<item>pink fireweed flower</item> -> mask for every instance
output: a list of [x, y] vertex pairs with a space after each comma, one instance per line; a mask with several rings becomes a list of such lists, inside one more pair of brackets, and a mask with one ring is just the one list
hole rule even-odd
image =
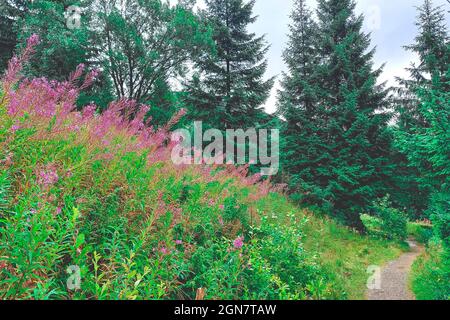
[[219, 204], [219, 209], [224, 210], [225, 208], [225, 207], [222, 203], [220, 206]]
[[87, 74], [82, 85], [81, 84], [80, 90], [83, 90], [91, 86], [97, 78], [99, 76], [100, 72], [99, 70], [94, 69]]
[[59, 215], [62, 211], [61, 207], [57, 207], [55, 211], [56, 215]]
[[164, 127], [164, 130], [162, 131], [166, 131], [168, 130], [178, 123], [181, 119], [182, 118], [187, 114], [187, 110], [183, 108], [174, 115]]
[[168, 250], [164, 247], [163, 246], [160, 250], [161, 253], [165, 255], [168, 254]]
[[233, 241], [233, 245], [235, 249], [241, 249], [243, 246], [244, 242], [244, 238], [242, 236], [237, 238]]
[[13, 125], [11, 128], [11, 132], [15, 133], [17, 131], [21, 128], [20, 127], [19, 125]]
[[[129, 130], [131, 134], [136, 134], [141, 131], [145, 128], [145, 123], [144, 119], [150, 109], [150, 107], [145, 105], [141, 105], [139, 109], [134, 118], [129, 124]], [[138, 107], [134, 106], [132, 107], [135, 109]]]
[[76, 80], [78, 80], [82, 75], [84, 71], [85, 67], [85, 65], [81, 63], [77, 66], [75, 71], [70, 74], [68, 82], [69, 82], [69, 84], [73, 86]]
[[48, 165], [47, 167], [39, 171], [37, 177], [37, 181], [39, 185], [44, 186], [49, 186], [54, 184], [58, 182], [59, 178], [55, 168], [54, 169], [53, 165]]
[[40, 40], [39, 36], [36, 34], [34, 34], [30, 36], [27, 40], [27, 46], [33, 47], [37, 45], [38, 43], [39, 45]]
[[83, 108], [82, 113], [82, 119], [85, 120], [93, 118], [94, 115], [97, 108], [95, 104], [90, 104]]
[[36, 34], [32, 34], [27, 40], [27, 44], [25, 48], [22, 52], [20, 56], [14, 56], [9, 62], [7, 70], [2, 80], [4, 87], [4, 91], [8, 93], [12, 85], [20, 79], [20, 75], [19, 75], [23, 68], [23, 64], [28, 61], [31, 55], [35, 52], [34, 47], [40, 43], [39, 36]]
[[182, 245], [183, 241], [182, 243], [182, 240], [177, 240], [174, 242], [178, 245]]

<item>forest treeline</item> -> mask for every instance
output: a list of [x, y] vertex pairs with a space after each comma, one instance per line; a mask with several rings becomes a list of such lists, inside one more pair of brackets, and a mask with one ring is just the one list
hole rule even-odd
[[[276, 79], [266, 77], [268, 44], [264, 37], [250, 32], [247, 27], [256, 20], [253, 10], [255, 1], [233, 0], [206, 0], [206, 9], [194, 10], [196, 0], [184, 0], [173, 6], [161, 0], [114, 0], [46, 1], [4, 0], [0, 18], [0, 68], [4, 70], [15, 51], [20, 51], [29, 35], [39, 34], [41, 41], [25, 73], [29, 76], [42, 76], [58, 80], [66, 79], [80, 63], [102, 72], [92, 89], [78, 98], [79, 107], [94, 102], [102, 111], [112, 100], [124, 98], [152, 106], [148, 114], [156, 125], [166, 123], [174, 113], [183, 108], [189, 110], [181, 125], [187, 126], [195, 120], [202, 120], [207, 126], [223, 130], [227, 128], [276, 127], [281, 130], [281, 172], [276, 179], [288, 184], [291, 198], [303, 205], [319, 207], [343, 223], [362, 229], [361, 214], [382, 215], [386, 210], [397, 215], [404, 214], [413, 220], [426, 219], [432, 221], [436, 235], [443, 243], [448, 280], [448, 249], [450, 245], [450, 44], [445, 16], [447, 8], [434, 6], [431, 0], [425, 0], [417, 10], [417, 34], [413, 43], [404, 48], [419, 56], [419, 62], [410, 66], [408, 79], [398, 78], [397, 87], [389, 87], [378, 81], [383, 69], [374, 67], [375, 48], [370, 43], [370, 34], [363, 32], [364, 16], [355, 13], [355, 0], [317, 0], [316, 12], [308, 8], [304, 0], [295, 0], [291, 15], [289, 41], [283, 55], [288, 70], [281, 76], [281, 88], [278, 93], [277, 112], [271, 116], [262, 109]], [[67, 10], [75, 4], [80, 10]], [[68, 26], [68, 19], [72, 19], [75, 26]]]

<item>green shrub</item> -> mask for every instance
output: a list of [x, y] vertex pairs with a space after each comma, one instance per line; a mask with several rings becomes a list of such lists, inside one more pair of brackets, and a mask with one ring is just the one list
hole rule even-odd
[[429, 211], [437, 236], [442, 240], [444, 247], [447, 251], [450, 251], [450, 191], [435, 194], [432, 198], [432, 203]]
[[407, 233], [414, 238], [419, 242], [423, 244], [427, 244], [432, 237], [433, 235], [433, 230], [432, 225], [426, 223], [416, 222], [408, 222], [407, 225]]
[[377, 237], [383, 237], [383, 223], [381, 219], [377, 217], [369, 215], [370, 214], [361, 214], [360, 218], [368, 234]]
[[373, 236], [391, 240], [405, 240], [407, 236], [407, 220], [404, 214], [399, 210], [390, 206], [388, 196], [376, 202], [374, 206], [374, 215], [363, 214], [360, 217], [368, 233]]
[[318, 299], [335, 298], [339, 296], [325, 270], [318, 262], [317, 258], [308, 253], [303, 249], [301, 228], [303, 223], [297, 215], [291, 214], [289, 218], [291, 223], [287, 225], [281, 225], [274, 220], [263, 216], [260, 223], [251, 229], [244, 238], [239, 236], [234, 242], [224, 239], [209, 240], [202, 246], [197, 248], [189, 262], [192, 277], [184, 284], [185, 292], [195, 293], [196, 288], [205, 288], [205, 298], [236, 299], [304, 299], [311, 298]]
[[418, 299], [425, 300], [450, 300], [450, 194], [447, 192], [441, 192], [433, 195], [429, 211], [433, 224], [433, 228], [435, 235], [429, 242], [426, 253], [414, 262], [411, 280], [413, 289]]
[[422, 300], [450, 300], [450, 256], [443, 247], [441, 242], [434, 238], [430, 243], [425, 254], [418, 258], [413, 265], [411, 275], [411, 285], [417, 299]]

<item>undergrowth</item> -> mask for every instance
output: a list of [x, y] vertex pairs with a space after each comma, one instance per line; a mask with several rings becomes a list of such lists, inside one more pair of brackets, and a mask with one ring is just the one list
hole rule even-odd
[[248, 176], [247, 167], [221, 166], [176, 166], [169, 160], [175, 142], [170, 140], [169, 130], [183, 115], [182, 109], [166, 126], [155, 130], [145, 116], [147, 108], [125, 100], [114, 102], [101, 115], [95, 112], [95, 106], [89, 105], [79, 112], [75, 110], [75, 102], [79, 92], [91, 84], [97, 75], [96, 71], [88, 73], [82, 82], [83, 66], [79, 67], [68, 81], [61, 83], [41, 79], [21, 80], [19, 75], [23, 64], [32, 53], [38, 38], [33, 36], [23, 54], [13, 59], [3, 80], [0, 106], [0, 299], [330, 299], [363, 298], [367, 266], [394, 256], [399, 251], [388, 242], [371, 240], [327, 220], [318, 218], [293, 206], [267, 181], [259, 181], [259, 176]]

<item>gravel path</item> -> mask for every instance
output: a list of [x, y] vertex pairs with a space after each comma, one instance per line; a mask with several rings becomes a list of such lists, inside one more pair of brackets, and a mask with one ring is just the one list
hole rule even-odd
[[403, 254], [396, 260], [390, 262], [383, 267], [381, 271], [381, 289], [369, 289], [367, 293], [368, 300], [416, 300], [413, 294], [408, 287], [408, 275], [414, 261], [422, 252], [425, 249], [412, 240], [408, 240], [411, 249], [410, 252]]

